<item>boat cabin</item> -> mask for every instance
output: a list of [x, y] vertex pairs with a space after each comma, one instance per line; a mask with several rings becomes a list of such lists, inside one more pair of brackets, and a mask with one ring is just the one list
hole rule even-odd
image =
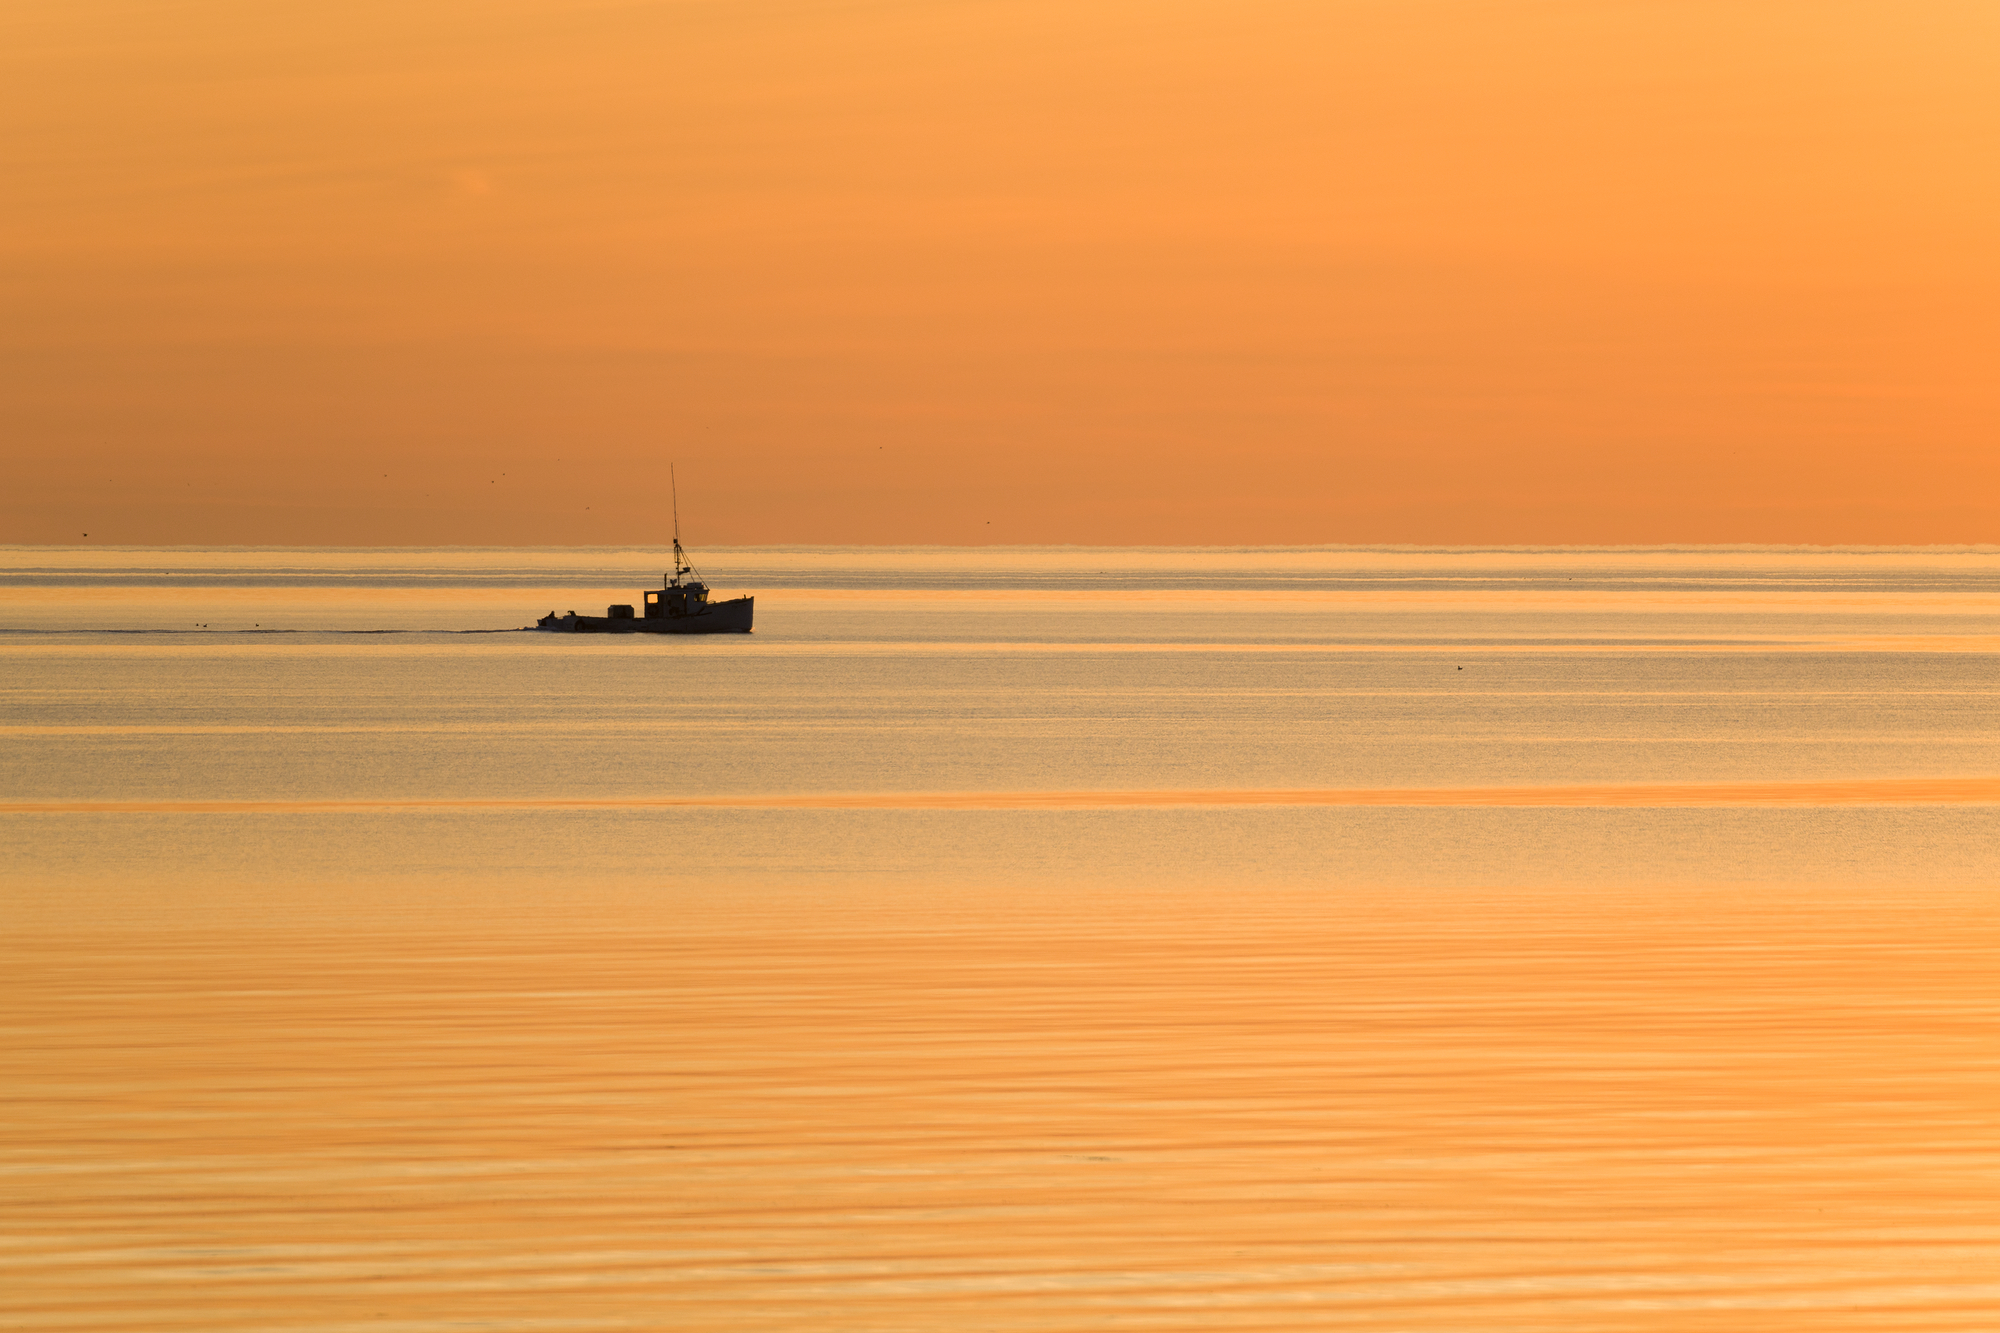
[[707, 585], [697, 581], [681, 585], [677, 579], [668, 581], [667, 586], [659, 590], [648, 590], [645, 594], [644, 618], [676, 617], [706, 614], [708, 590]]

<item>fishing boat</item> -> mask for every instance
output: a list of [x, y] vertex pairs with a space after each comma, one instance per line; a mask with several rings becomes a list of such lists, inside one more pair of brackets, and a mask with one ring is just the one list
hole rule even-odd
[[748, 596], [713, 602], [709, 600], [710, 589], [686, 557], [679, 534], [676, 493], [674, 507], [673, 570], [665, 576], [663, 588], [643, 591], [643, 616], [630, 604], [611, 604], [604, 616], [580, 615], [573, 610], [559, 616], [553, 611], [536, 622], [536, 630], [573, 633], [629, 633], [674, 634], [749, 633], [752, 629], [754, 597]]

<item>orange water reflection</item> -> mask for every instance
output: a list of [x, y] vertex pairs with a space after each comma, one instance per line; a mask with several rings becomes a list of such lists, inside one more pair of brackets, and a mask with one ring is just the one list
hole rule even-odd
[[1745, 905], [1493, 896], [1448, 903], [1272, 895], [1231, 912], [1185, 902], [1016, 916], [1001, 902], [895, 912], [855, 902], [747, 925], [661, 914], [517, 930], [86, 933], [17, 940], [5, 967], [12, 1231], [4, 1300], [25, 1326], [89, 1330], [688, 1328], [762, 1330], [1403, 1329], [1407, 1330], [1974, 1329], [1989, 1327], [2000, 1248], [1989, 1177], [2000, 1148], [1991, 907], [1958, 899], [1876, 901], [1818, 893]]
[[333, 812], [388, 809], [644, 809], [648, 808], [825, 809], [1079, 809], [1128, 807], [1287, 806], [1694, 807], [1705, 806], [1808, 806], [1894, 804], [1987, 804], [2000, 802], [2000, 778], [1922, 778], [1842, 781], [1620, 784], [1573, 786], [1365, 789], [1296, 789], [818, 793], [598, 799], [513, 799], [86, 801], [0, 803], [0, 814]]

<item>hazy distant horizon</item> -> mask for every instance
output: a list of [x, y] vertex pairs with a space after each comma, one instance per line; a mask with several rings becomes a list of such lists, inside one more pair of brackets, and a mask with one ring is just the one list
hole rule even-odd
[[[1416, 542], [1218, 543], [965, 542], [959, 543], [859, 542], [716, 542], [698, 548], [710, 552], [847, 550], [888, 552], [967, 551], [1244, 552], [1378, 552], [1388, 554], [1564, 553], [1703, 554], [1988, 554], [2000, 552], [2000, 543], [1760, 543], [1756, 542], [1562, 543], [1420, 543]], [[672, 552], [671, 538], [664, 542], [546, 543], [252, 543], [196, 542], [170, 543], [0, 542], [0, 550], [227, 551], [481, 551]]]

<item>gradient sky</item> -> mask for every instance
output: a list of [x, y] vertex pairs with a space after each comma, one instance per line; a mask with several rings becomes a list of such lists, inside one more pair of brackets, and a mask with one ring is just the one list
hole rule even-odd
[[686, 533], [695, 543], [2000, 542], [2000, 7], [1979, 3], [1148, 0], [567, 3], [497, 0], [274, 6], [259, 0], [17, 0], [0, 13], [0, 415], [11, 479], [0, 498], [0, 541], [117, 543], [612, 543], [665, 541], [667, 462], [678, 462]]

